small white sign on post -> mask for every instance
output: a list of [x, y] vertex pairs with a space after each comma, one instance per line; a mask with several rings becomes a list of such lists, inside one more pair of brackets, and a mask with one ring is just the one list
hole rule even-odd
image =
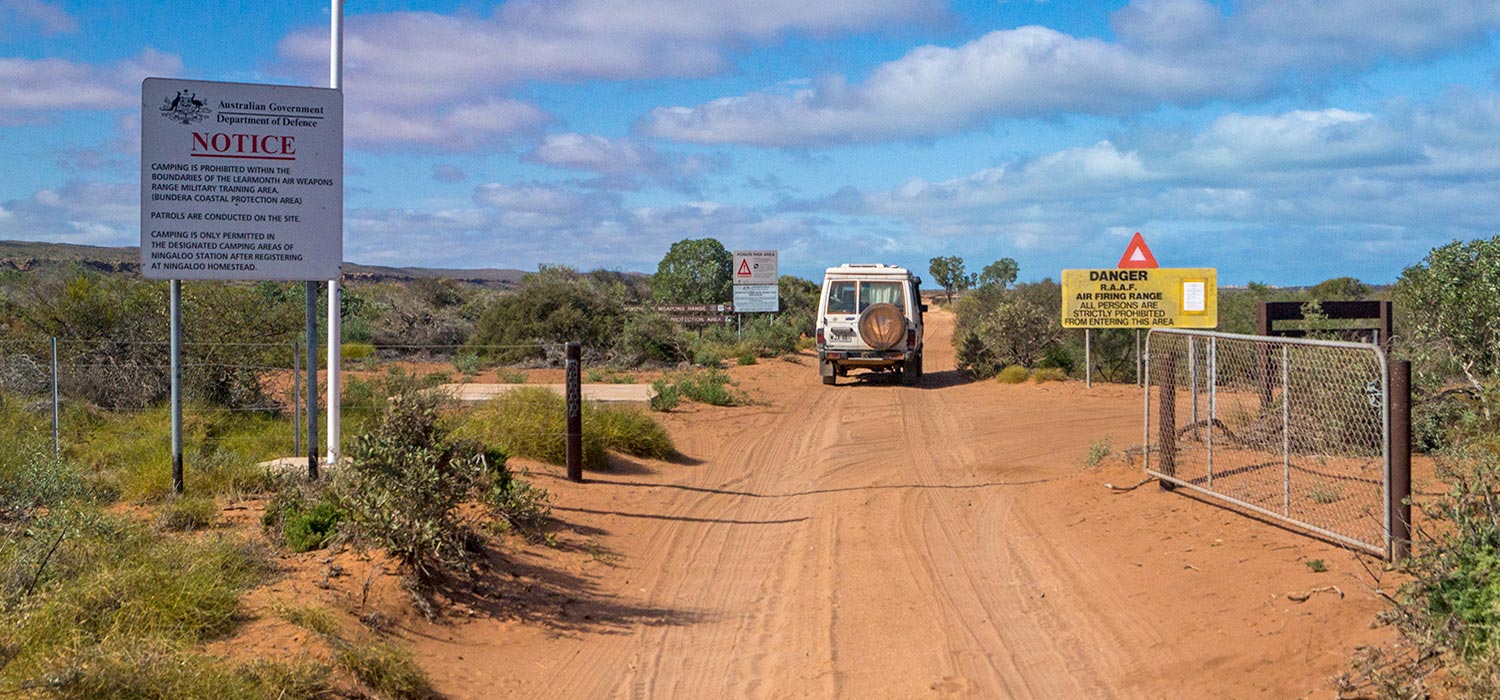
[[779, 281], [777, 251], [733, 251], [732, 279], [735, 285], [777, 285]]
[[337, 280], [342, 257], [343, 171], [343, 96], [335, 89], [149, 78], [142, 82], [141, 214], [141, 271], [145, 278], [187, 280]]
[[736, 313], [779, 313], [779, 289], [777, 284], [737, 284], [733, 286], [734, 300], [733, 306]]

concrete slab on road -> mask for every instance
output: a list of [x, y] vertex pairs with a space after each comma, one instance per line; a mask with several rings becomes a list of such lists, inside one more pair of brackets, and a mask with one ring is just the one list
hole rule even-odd
[[[600, 403], [648, 403], [655, 393], [650, 384], [584, 384], [581, 388], [582, 400]], [[469, 383], [467, 384], [442, 384], [439, 388], [460, 401], [485, 401], [507, 391], [524, 387], [540, 387], [545, 388], [561, 396], [565, 394], [565, 384], [491, 384]]]

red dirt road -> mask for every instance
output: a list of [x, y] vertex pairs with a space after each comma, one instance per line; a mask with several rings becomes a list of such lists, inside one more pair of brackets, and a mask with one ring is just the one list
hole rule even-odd
[[[1120, 494], [1103, 487], [1140, 482], [1140, 467], [1125, 464], [1119, 453], [1141, 441], [1141, 397], [1135, 387], [968, 383], [952, 368], [950, 315], [934, 312], [928, 325], [928, 374], [917, 389], [878, 379], [821, 386], [810, 357], [734, 369], [735, 377], [761, 404], [733, 409], [694, 407], [665, 417], [685, 461], [678, 463], [624, 461], [579, 486], [558, 478], [560, 468], [532, 466], [535, 481], [552, 491], [562, 529], [555, 549], [508, 540], [509, 562], [497, 573], [514, 606], [457, 623], [419, 624], [407, 630], [438, 689], [454, 698], [1331, 698], [1330, 677], [1346, 669], [1352, 647], [1388, 637], [1369, 625], [1378, 609], [1374, 581], [1354, 554], [1152, 484]], [[1083, 466], [1089, 444], [1107, 439], [1116, 454], [1097, 467]], [[1334, 586], [1344, 593], [1325, 590], [1298, 604], [1287, 595]], [[1321, 558], [1329, 571], [1316, 573], [1304, 562]]]

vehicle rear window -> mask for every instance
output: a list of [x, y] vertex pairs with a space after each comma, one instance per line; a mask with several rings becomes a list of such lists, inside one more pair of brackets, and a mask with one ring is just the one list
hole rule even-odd
[[851, 314], [856, 313], [856, 283], [852, 281], [834, 281], [829, 284], [826, 308], [828, 314]]
[[863, 312], [868, 306], [878, 303], [887, 303], [892, 304], [899, 308], [903, 308], [902, 282], [860, 282], [858, 311]]

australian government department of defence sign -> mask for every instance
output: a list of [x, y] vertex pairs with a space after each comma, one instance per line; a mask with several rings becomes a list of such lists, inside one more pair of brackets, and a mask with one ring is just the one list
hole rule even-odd
[[343, 97], [334, 89], [148, 78], [142, 83], [141, 262], [143, 276], [153, 279], [210, 280], [336, 280], [342, 255]]
[[1213, 328], [1218, 326], [1216, 270], [1211, 268], [1157, 268], [1139, 269], [1062, 270], [1063, 315], [1062, 326], [1070, 328]]

